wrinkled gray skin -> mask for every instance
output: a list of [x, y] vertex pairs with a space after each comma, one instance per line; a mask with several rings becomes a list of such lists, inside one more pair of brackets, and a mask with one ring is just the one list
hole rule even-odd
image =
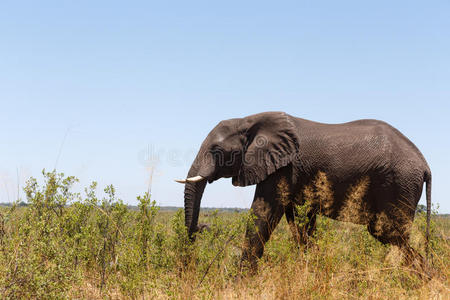
[[[188, 173], [188, 177], [201, 176], [206, 180], [185, 184], [185, 221], [191, 238], [198, 229], [198, 222], [200, 203], [206, 183], [210, 183], [220, 178], [232, 178], [233, 186], [257, 185], [253, 202], [251, 207], [256, 217], [255, 223], [257, 230], [247, 229], [246, 240], [241, 262], [256, 271], [257, 259], [262, 256], [265, 243], [284, 214], [298, 243], [305, 243], [315, 228], [316, 215], [321, 214], [331, 218], [366, 225], [370, 233], [381, 242], [397, 245], [410, 254], [419, 255], [408, 244], [409, 232], [422, 191], [423, 183], [427, 182], [427, 223], [429, 222], [431, 198], [431, 172], [423, 156], [413, 143], [397, 130], [385, 122], [374, 120], [361, 120], [340, 124], [324, 124], [297, 118], [281, 112], [268, 112], [241, 118], [222, 121], [206, 137]], [[295, 204], [304, 204], [306, 197], [310, 203], [309, 223], [300, 229], [295, 223]]]

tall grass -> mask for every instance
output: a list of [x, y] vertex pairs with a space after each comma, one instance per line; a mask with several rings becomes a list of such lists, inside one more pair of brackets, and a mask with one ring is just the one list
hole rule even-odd
[[[41, 185], [32, 177], [24, 188], [28, 207], [0, 207], [0, 297], [8, 299], [39, 298], [119, 299], [126, 298], [135, 299], [170, 298], [181, 299], [196, 298], [200, 299], [231, 298], [278, 299], [429, 298], [444, 298], [448, 295], [450, 218], [433, 215], [431, 246], [435, 276], [429, 282], [402, 264], [401, 252], [394, 247], [382, 245], [369, 235], [364, 227], [320, 217], [311, 247], [299, 248], [292, 238], [287, 224], [283, 219], [266, 245], [264, 255], [260, 261], [258, 274], [250, 277], [240, 273], [239, 263], [245, 228], [253, 220], [249, 212], [215, 212], [201, 215], [202, 221], [210, 224], [210, 229], [199, 233], [194, 243], [190, 243], [184, 225], [183, 211], [172, 212], [160, 211], [148, 193], [138, 197], [138, 210], [131, 210], [117, 197], [113, 185], [104, 189], [105, 197], [98, 199], [96, 182], [88, 187], [83, 194], [73, 193], [71, 188], [77, 179], [53, 172], [43, 172], [45, 182]], [[415, 221], [410, 243], [419, 251], [424, 253], [425, 215], [419, 212]]]

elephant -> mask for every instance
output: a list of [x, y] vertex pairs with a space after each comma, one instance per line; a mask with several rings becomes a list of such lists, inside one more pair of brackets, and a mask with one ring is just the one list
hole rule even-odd
[[[185, 184], [184, 193], [185, 225], [192, 240], [199, 229], [198, 222], [201, 198], [207, 183], [211, 183], [221, 178], [232, 178], [233, 186], [257, 185], [251, 208], [255, 218], [254, 226], [247, 226], [241, 262], [253, 271], [257, 270], [257, 260], [262, 256], [265, 244], [284, 214], [294, 238], [299, 244], [305, 244], [314, 232], [317, 214], [334, 219], [367, 226], [369, 233], [383, 244], [395, 245], [410, 255], [421, 255], [409, 245], [410, 231], [424, 183], [426, 183], [427, 218], [426, 235], [428, 249], [431, 197], [431, 171], [424, 157], [415, 145], [399, 131], [384, 121], [365, 119], [339, 124], [326, 124], [295, 117], [283, 112], [264, 112], [258, 114], [221, 121], [206, 137], [185, 179], [176, 181]], [[297, 214], [296, 205], [303, 205], [308, 202], [307, 223], [301, 226], [294, 220]]]

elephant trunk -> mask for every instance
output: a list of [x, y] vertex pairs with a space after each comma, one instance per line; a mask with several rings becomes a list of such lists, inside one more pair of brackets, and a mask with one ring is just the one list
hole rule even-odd
[[200, 161], [200, 155], [198, 155], [191, 167], [188, 173], [188, 178], [192, 177], [199, 176], [205, 177], [205, 179], [197, 182], [186, 182], [185, 186], [184, 195], [185, 219], [185, 224], [188, 230], [189, 237], [193, 240], [193, 235], [197, 230], [200, 206], [201, 199], [207, 182], [206, 178], [207, 178], [211, 175], [210, 167], [205, 169], [206, 165]]

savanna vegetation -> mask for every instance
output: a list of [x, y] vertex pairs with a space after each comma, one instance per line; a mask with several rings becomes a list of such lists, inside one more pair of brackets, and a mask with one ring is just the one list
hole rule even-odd
[[[450, 232], [450, 218], [434, 214], [432, 219], [430, 247], [433, 278], [429, 280], [418, 271], [402, 264], [401, 252], [394, 247], [383, 245], [372, 238], [364, 227], [336, 221], [323, 217], [319, 219], [311, 247], [299, 249], [292, 238], [286, 220], [281, 221], [267, 244], [256, 275], [247, 277], [239, 271], [239, 262], [246, 225], [252, 223], [251, 211], [208, 211], [201, 213], [201, 221], [210, 224], [210, 229], [199, 233], [194, 243], [190, 243], [184, 225], [184, 214], [181, 209], [175, 212], [160, 210], [147, 194], [138, 197], [138, 209], [130, 209], [117, 197], [113, 186], [104, 187], [104, 197], [98, 198], [97, 184], [93, 183], [82, 193], [74, 193], [72, 188], [78, 179], [53, 172], [43, 172], [44, 178], [42, 185], [32, 177], [24, 188], [27, 206], [0, 207], [0, 298], [5, 299], [51, 298], [100, 299], [159, 299], [226, 299], [231, 298], [278, 299], [355, 299], [444, 298], [449, 296], [450, 254], [449, 240]], [[425, 213], [418, 212], [414, 225], [411, 240], [413, 247], [425, 255]]]

